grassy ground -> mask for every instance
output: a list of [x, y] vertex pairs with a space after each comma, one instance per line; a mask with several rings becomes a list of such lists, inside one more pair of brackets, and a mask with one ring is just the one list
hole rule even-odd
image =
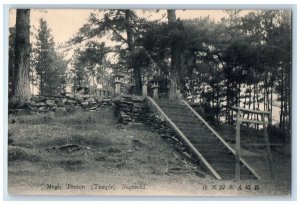
[[[77, 113], [66, 115], [52, 115], [48, 114], [9, 116], [9, 142], [8, 187], [9, 193], [20, 195], [26, 194], [41, 195], [45, 194], [58, 195], [72, 194], [93, 195], [199, 195], [203, 196], [212, 195], [289, 195], [289, 160], [276, 152], [275, 162], [285, 165], [276, 167], [276, 180], [269, 180], [267, 175], [263, 181], [256, 180], [239, 182], [229, 181], [217, 181], [175, 150], [166, 139], [161, 139], [156, 132], [141, 124], [126, 126], [118, 125], [114, 119], [112, 110], [108, 109], [102, 111]], [[249, 158], [256, 167], [264, 167], [264, 159], [258, 160], [249, 154]], [[260, 172], [264, 173], [267, 171], [261, 168]]]

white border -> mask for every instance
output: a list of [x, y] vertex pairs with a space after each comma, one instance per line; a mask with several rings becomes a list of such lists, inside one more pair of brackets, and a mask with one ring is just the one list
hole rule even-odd
[[[150, 0], [152, 1], [144, 0], [135, 1], [119, 0], [111, 0], [106, 3], [95, 0], [38, 0], [3, 0], [1, 10], [1, 37], [3, 44], [1, 44], [2, 49], [0, 54], [1, 58], [0, 62], [4, 62], [7, 66], [7, 49], [3, 50], [7, 47], [8, 40], [4, 39], [5, 29], [4, 22], [8, 20], [5, 11], [4, 5], [7, 4], [11, 7], [16, 7], [12, 4], [20, 4], [18, 8], [27, 7], [33, 7], [37, 8], [46, 7], [68, 7], [75, 8], [81, 7], [90, 8], [100, 3], [101, 3], [101, 7], [112, 8], [110, 7], [151, 8], [157, 7], [162, 8], [193, 8], [201, 6], [202, 9], [243, 8], [253, 8], [254, 3], [256, 8], [281, 8], [282, 4], [295, 4], [296, 10], [299, 11], [299, 5], [297, 0], [245, 0], [241, 1], [233, 0], [213, 0], [205, 1], [183, 0]], [[293, 198], [297, 201], [285, 201], [285, 199], [278, 197], [239, 198], [209, 197], [187, 197], [144, 197], [140, 198], [130, 197], [113, 198], [101, 197], [81, 197], [82, 199], [75, 197], [49, 197], [35, 197], [31, 198], [25, 197], [18, 197], [17, 199], [23, 204], [34, 204], [41, 203], [37, 201], [31, 202], [27, 200], [68, 200], [72, 201], [72, 204], [82, 204], [82, 201], [75, 201], [78, 200], [104, 200], [106, 204], [108, 200], [117, 200], [124, 204], [141, 203], [136, 200], [142, 200], [146, 204], [153, 203], [146, 200], [164, 200], [163, 204], [167, 204], [167, 200], [176, 200], [171, 204], [177, 204], [184, 201], [181, 200], [189, 200], [191, 204], [205, 203], [202, 200], [213, 200], [211, 201], [206, 201], [205, 204], [212, 204], [216, 203], [227, 204], [251, 204], [255, 203], [262, 204], [297, 204], [299, 199]], [[299, 56], [298, 47], [299, 49], [299, 41], [295, 42], [297, 35], [295, 34], [299, 34], [298, 17], [299, 15], [297, 11], [297, 17], [293, 19], [293, 70], [292, 81], [293, 85], [292, 96], [293, 113], [292, 130], [295, 139], [297, 136], [297, 128], [298, 124], [297, 119], [299, 112], [297, 108], [299, 85], [297, 81], [299, 73], [297, 70], [296, 60]], [[7, 88], [7, 69], [1, 69], [1, 80], [2, 88], [0, 93], [1, 97], [0, 99], [2, 104], [1, 109], [1, 113], [0, 123], [3, 139], [1, 141], [0, 156], [3, 160], [3, 147], [6, 143], [5, 134], [7, 130], [7, 101], [7, 91], [3, 89]], [[297, 140], [297, 144], [293, 141], [292, 147], [294, 156], [297, 156], [297, 163], [293, 157], [293, 163], [299, 165], [299, 154], [297, 154], [296, 148], [299, 147], [299, 140]], [[3, 168], [3, 164], [0, 163], [0, 192], [3, 193]], [[14, 204], [19, 202], [13, 201], [4, 201], [5, 204]], [[299, 185], [299, 177], [297, 177], [296, 181], [292, 181], [296, 186]], [[294, 175], [297, 168], [293, 166]], [[47, 203], [56, 203], [58, 202], [47, 201]], [[251, 200], [260, 200], [255, 202]], [[298, 196], [294, 193], [294, 197]], [[39, 6], [34, 5], [39, 3]], [[130, 201], [135, 200], [135, 203]], [[201, 199], [201, 202], [196, 201]], [[3, 194], [1, 199], [3, 200]]]

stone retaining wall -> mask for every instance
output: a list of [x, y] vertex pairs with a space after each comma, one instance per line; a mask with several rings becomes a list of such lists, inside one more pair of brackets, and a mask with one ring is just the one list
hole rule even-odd
[[149, 108], [147, 105], [145, 97], [136, 96], [128, 95], [124, 95], [116, 97], [112, 100], [115, 106], [115, 115], [118, 119], [119, 123], [126, 124], [130, 123], [131, 122], [145, 122], [148, 116]]
[[192, 155], [188, 148], [181, 141], [168, 124], [157, 115], [150, 107], [146, 98], [144, 97], [140, 97], [127, 95], [123, 95], [113, 99], [113, 104], [115, 104], [115, 114], [118, 119], [118, 122], [125, 125], [130, 124], [134, 125], [136, 123], [142, 123], [149, 127], [153, 132], [157, 132], [160, 136], [169, 142], [177, 151], [181, 153], [187, 158], [191, 160], [192, 159]]
[[45, 113], [50, 112], [59, 113], [63, 113], [79, 111], [94, 111], [102, 109], [100, 108], [107, 105], [111, 105], [111, 99], [109, 98], [101, 98], [79, 95], [75, 95], [73, 96], [36, 96], [32, 98], [31, 99], [28, 105], [29, 108], [31, 112], [38, 113]]

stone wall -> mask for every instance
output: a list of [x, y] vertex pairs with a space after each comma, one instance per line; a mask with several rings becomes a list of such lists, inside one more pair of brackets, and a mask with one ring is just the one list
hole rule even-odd
[[45, 113], [49, 112], [60, 113], [64, 113], [80, 111], [96, 111], [102, 109], [100, 108], [107, 105], [111, 105], [111, 99], [109, 98], [103, 98], [91, 97], [88, 95], [76, 95], [72, 96], [36, 96], [32, 98], [31, 99], [28, 105], [30, 111], [34, 113]]
[[149, 108], [147, 105], [146, 98], [144, 97], [129, 95], [123, 95], [121, 96], [115, 97], [112, 101], [115, 106], [115, 115], [118, 119], [118, 122], [123, 124], [127, 124], [131, 122], [145, 122], [148, 116]]
[[138, 123], [143, 123], [154, 132], [156, 132], [163, 138], [169, 142], [178, 152], [183, 154], [187, 158], [191, 160], [193, 158], [191, 153], [188, 149], [186, 145], [181, 142], [181, 141], [168, 124], [157, 114], [151, 109], [146, 98], [145, 97], [141, 97], [126, 95], [122, 95], [124, 96], [119, 96], [112, 101], [115, 106], [115, 114], [120, 124], [128, 125]]

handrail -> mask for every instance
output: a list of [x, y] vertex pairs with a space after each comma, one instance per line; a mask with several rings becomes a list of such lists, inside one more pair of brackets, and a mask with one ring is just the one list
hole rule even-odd
[[[189, 103], [184, 100], [181, 101], [197, 116], [197, 117], [216, 137], [236, 156], [236, 151], [218, 134], [201, 116], [188, 104]], [[244, 159], [240, 157], [240, 161], [257, 177], [260, 181], [261, 177], [258, 174]]]
[[196, 155], [206, 166], [214, 176], [218, 179], [222, 179], [221, 177], [214, 169], [206, 160], [203, 156], [194, 146], [180, 130], [172, 121], [163, 111], [159, 106], [151, 97], [147, 96], [147, 98], [149, 101], [155, 108], [159, 113], [159, 114], [163, 116], [166, 121], [172, 126], [175, 131], [185, 142], [192, 150]]
[[268, 115], [272, 113], [270, 111], [266, 111], [254, 110], [244, 108], [233, 106], [232, 105], [232, 109], [239, 110], [241, 111], [254, 113], [259, 114], [264, 114]]

